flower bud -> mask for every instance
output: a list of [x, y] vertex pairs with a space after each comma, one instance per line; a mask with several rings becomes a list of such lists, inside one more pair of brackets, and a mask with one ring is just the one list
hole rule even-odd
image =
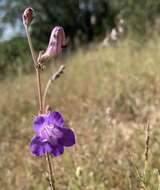
[[28, 26], [31, 22], [33, 18], [33, 9], [30, 7], [29, 7], [25, 9], [22, 17], [23, 19], [23, 24]]
[[41, 54], [38, 59], [38, 62], [43, 62], [53, 57], [55, 57], [60, 54], [63, 48], [64, 47], [66, 46], [65, 39], [65, 35], [63, 27], [59, 26], [55, 26], [57, 27], [54, 27], [51, 33], [51, 34], [48, 46], [46, 50], [42, 53]]

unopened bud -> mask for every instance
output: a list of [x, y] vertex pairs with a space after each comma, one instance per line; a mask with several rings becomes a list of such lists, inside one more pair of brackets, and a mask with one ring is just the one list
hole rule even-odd
[[30, 7], [29, 7], [25, 9], [22, 17], [23, 19], [23, 24], [28, 26], [31, 22], [33, 18], [33, 12], [34, 10]]
[[65, 35], [63, 27], [59, 26], [55, 26], [57, 27], [54, 27], [51, 33], [51, 34], [48, 46], [46, 50], [42, 53], [41, 54], [38, 59], [38, 62], [43, 62], [53, 57], [55, 57], [59, 54], [60, 54], [62, 50], [66, 45], [65, 39]]

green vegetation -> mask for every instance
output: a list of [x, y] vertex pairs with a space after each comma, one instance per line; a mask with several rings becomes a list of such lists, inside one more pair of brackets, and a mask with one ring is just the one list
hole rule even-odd
[[[46, 48], [51, 30], [55, 25], [61, 25], [64, 27], [67, 38], [67, 42], [70, 49], [73, 49], [75, 44], [84, 44], [84, 42], [92, 42], [98, 39], [103, 39], [107, 31], [110, 32], [112, 28], [116, 27], [120, 19], [124, 19], [125, 34], [133, 36], [143, 43], [151, 37], [153, 33], [158, 33], [160, 26], [159, 9], [160, 11], [160, 0], [135, 0], [137, 1], [129, 0], [100, 0], [68, 0], [64, 1], [54, 0], [38, 0], [40, 1], [32, 0], [23, 0], [25, 1], [18, 0], [14, 1], [6, 0], [2, 3], [0, 3], [0, 10], [3, 12], [0, 16], [1, 20], [0, 33], [1, 34], [7, 24], [21, 28], [22, 26], [22, 12], [26, 7], [31, 5], [35, 10], [35, 18], [32, 24], [32, 28], [31, 32], [34, 40], [34, 45], [38, 53], [38, 51]], [[27, 73], [31, 71], [30, 57], [28, 45], [26, 39], [24, 39], [24, 29], [23, 27], [15, 37], [8, 41], [0, 43], [0, 80], [4, 78], [6, 75], [11, 73], [16, 74]]]
[[[50, 32], [54, 25], [60, 25], [64, 26], [65, 32], [69, 38], [70, 42], [73, 42], [75, 37], [79, 37], [83, 41], [91, 41], [96, 38], [103, 35], [117, 24], [118, 19], [123, 18], [128, 29], [132, 29], [132, 31], [136, 32], [136, 35], [141, 35], [141, 37], [146, 33], [155, 27], [159, 21], [160, 4], [160, 0], [120, 0], [67, 0], [63, 1], [55, 0], [22, 0], [24, 1], [18, 0], [15, 1], [7, 0], [0, 4], [1, 16], [1, 23], [0, 30], [4, 29], [6, 23], [15, 26], [22, 26], [21, 15], [23, 11], [26, 7], [31, 6], [35, 9], [36, 12], [34, 26], [32, 31], [35, 37], [35, 39], [39, 44], [47, 43]], [[90, 21], [95, 19], [95, 23]]]
[[[42, 77], [43, 87], [49, 78], [58, 67], [60, 61], [65, 63], [66, 69], [64, 75], [51, 87], [47, 97], [49, 105], [53, 105], [53, 109], [61, 112], [65, 118], [66, 124], [75, 131], [77, 138], [76, 146], [66, 151], [61, 157], [53, 158], [54, 171], [57, 190], [160, 190], [160, 153], [159, 149], [160, 141], [160, 63], [160, 39], [158, 35], [160, 20], [159, 16], [160, 0], [87, 0], [68, 0], [64, 1], [56, 0], [31, 0], [17, 1], [6, 0], [0, 3], [1, 17], [0, 35], [7, 24], [21, 27], [21, 14], [26, 6], [31, 6], [35, 9], [36, 17], [33, 22], [32, 34], [37, 52], [45, 48], [53, 25], [60, 25], [64, 26], [70, 48], [61, 58], [48, 65]], [[0, 43], [0, 143], [0, 190], [7, 190], [38, 190], [47, 189], [48, 183], [45, 168], [45, 158], [40, 159], [32, 157], [29, 151], [28, 145], [33, 134], [32, 126], [32, 116], [37, 114], [37, 92], [35, 74], [27, 42], [24, 37], [15, 37], [8, 41]], [[125, 21], [124, 25], [126, 34], [124, 38], [103, 49], [94, 41], [102, 38], [106, 32], [115, 27], [121, 18]], [[77, 39], [80, 43], [93, 42], [69, 53]], [[149, 145], [146, 141], [146, 125], [150, 123]], [[144, 158], [149, 147], [148, 162]]]
[[[54, 171], [56, 179], [56, 185], [57, 189], [66, 190], [110, 190], [114, 189], [119, 190], [137, 190], [141, 189], [150, 190], [157, 190], [160, 185], [158, 181], [158, 171], [160, 164], [160, 153], [159, 149], [160, 139], [160, 119], [160, 66], [159, 62], [160, 58], [160, 40], [158, 36], [146, 42], [143, 47], [135, 41], [128, 39], [119, 42], [113, 47], [101, 49], [96, 44], [93, 48], [86, 50], [82, 49], [71, 55], [67, 55], [68, 58], [63, 59], [66, 65], [65, 75], [57, 81], [57, 85], [53, 85], [50, 90], [48, 96], [48, 103], [52, 105], [54, 109], [61, 111], [68, 125], [73, 128], [77, 136], [77, 142], [76, 146], [68, 150], [60, 158], [53, 158]], [[45, 159], [34, 158], [29, 154], [28, 144], [33, 134], [31, 123], [32, 114], [36, 112], [36, 97], [35, 76], [32, 74], [22, 74], [13, 79], [8, 76], [0, 83], [0, 121], [0, 178], [1, 190], [17, 189], [40, 190], [47, 188], [48, 184], [44, 177]], [[144, 155], [145, 147], [145, 129], [149, 120], [150, 122], [150, 136], [149, 157], [148, 168], [144, 174], [145, 159]], [[53, 63], [47, 69], [43, 77], [43, 84], [58, 66]]]
[[16, 74], [24, 72], [29, 72], [31, 68], [31, 61], [30, 61], [28, 45], [25, 38], [15, 37], [9, 41], [1, 43], [0, 46], [0, 79], [2, 79], [11, 74]]

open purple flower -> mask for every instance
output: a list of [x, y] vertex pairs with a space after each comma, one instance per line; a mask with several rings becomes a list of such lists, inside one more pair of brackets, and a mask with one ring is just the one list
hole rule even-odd
[[72, 130], [68, 128], [62, 127], [64, 126], [64, 122], [63, 118], [59, 112], [50, 112], [47, 114], [42, 114], [35, 117], [33, 121], [33, 128], [36, 134], [33, 137], [30, 144], [30, 149], [31, 153], [35, 156], [41, 156], [46, 153], [50, 153], [55, 156], [58, 156], [64, 152], [64, 146], [68, 147], [74, 145], [75, 143], [75, 136]]

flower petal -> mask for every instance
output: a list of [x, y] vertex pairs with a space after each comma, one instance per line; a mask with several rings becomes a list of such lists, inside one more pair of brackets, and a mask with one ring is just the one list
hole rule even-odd
[[62, 47], [66, 45], [65, 35], [63, 27], [59, 26], [55, 26], [57, 27], [54, 27], [51, 33], [51, 34], [48, 46], [46, 50], [39, 56], [38, 61], [40, 62], [44, 62], [49, 59], [53, 57], [55, 57], [59, 55], [62, 51]]
[[47, 141], [53, 146], [57, 146], [59, 143], [59, 138], [60, 140], [63, 136], [63, 133], [60, 131], [58, 127], [54, 127], [50, 132], [50, 136], [49, 134]]
[[37, 134], [39, 134], [40, 131], [42, 126], [45, 121], [45, 116], [44, 116], [38, 115], [40, 116], [36, 116], [33, 120], [33, 122], [32, 126], [34, 130], [36, 133]]
[[59, 128], [61, 127], [58, 128], [61, 133], [63, 134], [61, 138], [60, 137], [59, 142], [65, 146], [71, 146], [75, 144], [75, 137], [74, 133], [71, 129], [63, 127]]
[[64, 150], [64, 147], [60, 144], [56, 145], [58, 146], [54, 146], [53, 145], [51, 154], [55, 156], [56, 157], [62, 154], [63, 154]]
[[49, 112], [48, 117], [48, 124], [52, 124], [58, 127], [63, 127], [64, 123], [64, 120], [62, 116], [59, 112]]
[[55, 26], [57, 27], [54, 27], [51, 33], [51, 34], [48, 46], [46, 50], [45, 54], [49, 56], [49, 57], [56, 56], [62, 51], [62, 45], [65, 45], [65, 35], [63, 27], [59, 26]]
[[48, 152], [49, 154], [52, 150], [52, 147], [50, 143], [46, 141], [44, 143], [42, 140], [39, 136], [33, 136], [33, 137], [30, 144], [29, 148], [31, 152], [34, 156], [41, 156], [46, 153]]

